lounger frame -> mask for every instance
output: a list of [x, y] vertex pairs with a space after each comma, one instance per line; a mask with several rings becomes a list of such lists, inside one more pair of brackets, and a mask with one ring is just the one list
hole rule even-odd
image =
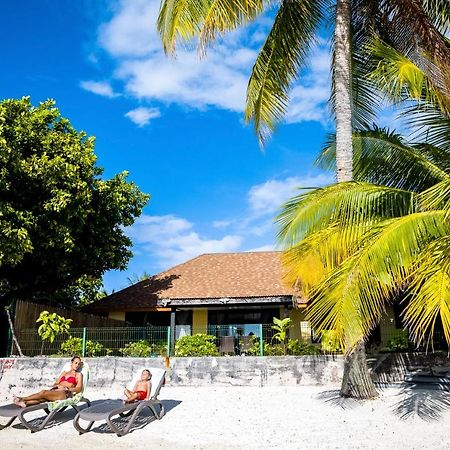
[[[79, 403], [86, 403], [89, 407], [91, 404], [89, 400], [83, 397], [82, 397], [77, 404], [70, 405], [55, 409], [52, 411], [49, 410], [49, 403], [41, 403], [23, 408], [14, 404], [6, 405], [0, 408], [0, 417], [10, 417], [10, 420], [4, 425], [0, 425], [0, 430], [9, 427], [13, 423], [16, 418], [28, 429], [33, 433], [40, 431], [56, 416], [70, 406], [78, 413], [82, 410], [78, 406]], [[47, 415], [39, 425], [35, 426], [30, 423], [30, 421], [25, 418], [25, 415], [31, 412], [43, 409]]]
[[[129, 433], [134, 423], [137, 418], [145, 408], [149, 408], [157, 420], [161, 419], [165, 413], [164, 405], [157, 398], [161, 388], [164, 383], [166, 371], [162, 370], [160, 373], [161, 375], [153, 395], [150, 399], [132, 402], [124, 404], [115, 402], [113, 408], [109, 408], [108, 400], [102, 402], [96, 405], [78, 412], [73, 421], [73, 425], [79, 434], [83, 434], [91, 430], [94, 422], [101, 420], [105, 420], [110, 429], [119, 436], [123, 436]], [[113, 421], [114, 416], [119, 416], [123, 418], [129, 417], [123, 429], [120, 429]], [[85, 428], [80, 423], [80, 419], [89, 422]]]
[[[96, 421], [105, 420], [110, 429], [118, 436], [123, 436], [128, 434], [137, 418], [145, 408], [149, 408], [158, 421], [164, 416], [165, 412], [163, 404], [158, 400], [144, 400], [133, 403], [120, 406], [112, 410], [107, 410], [90, 411], [84, 410], [79, 412], [74, 419], [73, 424], [80, 435], [88, 432]], [[123, 417], [129, 417], [123, 429], [119, 428], [112, 420], [117, 416]], [[84, 427], [80, 425], [80, 419], [88, 421], [88, 425]], [[91, 410], [92, 410], [96, 407], [92, 407]]]

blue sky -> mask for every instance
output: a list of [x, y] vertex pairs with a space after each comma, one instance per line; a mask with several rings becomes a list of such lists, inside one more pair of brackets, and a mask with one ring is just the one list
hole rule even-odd
[[96, 153], [107, 178], [123, 170], [129, 170], [130, 179], [151, 196], [150, 202], [134, 226], [126, 231], [134, 241], [134, 256], [127, 271], [106, 273], [103, 281], [108, 291], [125, 287], [131, 274], [155, 273], [202, 253], [274, 249], [275, 243], [273, 218], [282, 202], [294, 193], [297, 186], [317, 186], [331, 182], [333, 177], [314, 168], [312, 163], [332, 125], [326, 104], [329, 94], [329, 55], [326, 43], [321, 40], [311, 53], [310, 65], [292, 91], [290, 107], [286, 119], [262, 154], [252, 128], [242, 123], [246, 83], [255, 57], [270, 23], [266, 17], [250, 28], [227, 36], [210, 49], [206, 59], [200, 59], [195, 48], [179, 48], [176, 60], [166, 58], [154, 27], [160, 0], [108, 1], [98, 0], [70, 1], [66, 0], [40, 1], [19, 0], [2, 4], [1, 51], [3, 62], [0, 77], [1, 98], [17, 98], [28, 94], [34, 104], [52, 97], [63, 114], [76, 128], [96, 137]]

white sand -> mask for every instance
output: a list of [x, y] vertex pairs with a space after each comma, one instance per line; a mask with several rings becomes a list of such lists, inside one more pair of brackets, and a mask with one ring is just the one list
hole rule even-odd
[[[216, 449], [264, 449], [268, 448], [295, 449], [450, 449], [450, 393], [442, 391], [409, 391], [404, 394], [400, 388], [386, 388], [376, 401], [357, 402], [350, 400], [343, 401], [337, 397], [337, 390], [327, 390], [322, 387], [299, 386], [295, 387], [164, 387], [159, 398], [165, 400], [168, 411], [161, 421], [152, 420], [149, 414], [138, 428], [124, 437], [118, 437], [106, 430], [104, 422], [98, 422], [89, 433], [79, 436], [72, 424], [73, 412], [68, 410], [60, 416], [64, 421], [33, 435], [19, 424], [0, 432], [2, 449], [24, 448], [70, 450], [106, 448]], [[106, 392], [100, 396], [90, 393], [91, 400], [109, 397]], [[112, 398], [117, 398], [119, 393], [109, 393]]]

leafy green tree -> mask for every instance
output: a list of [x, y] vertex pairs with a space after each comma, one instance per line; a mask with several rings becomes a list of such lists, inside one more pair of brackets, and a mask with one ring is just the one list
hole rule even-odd
[[112, 269], [124, 270], [132, 254], [130, 250], [131, 242], [124, 232], [124, 227], [130, 226], [141, 212], [149, 197], [138, 189], [136, 185], [126, 180], [127, 173], [123, 172], [110, 179], [102, 179], [102, 169], [96, 166], [96, 157], [94, 153], [94, 138], [74, 129], [68, 120], [62, 117], [53, 100], [47, 100], [35, 108], [28, 97], [17, 100], [5, 100], [0, 103], [0, 300], [5, 306], [16, 298], [46, 302], [57, 294], [63, 303], [72, 303], [68, 296], [62, 298], [61, 293], [73, 286], [82, 283], [83, 277], [93, 280], [99, 280], [105, 271]]
[[57, 336], [66, 333], [67, 335], [70, 329], [70, 324], [72, 323], [72, 319], [67, 319], [55, 313], [49, 313], [49, 311], [42, 311], [36, 321], [37, 323], [42, 322], [38, 329], [38, 333], [42, 340], [41, 355], [43, 354], [44, 345], [45, 341], [49, 341], [52, 344]]
[[[341, 183], [310, 191], [291, 199], [284, 207], [278, 219], [280, 240], [288, 246], [284, 261], [289, 270], [287, 278], [291, 283], [300, 282], [301, 294], [313, 300], [307, 314], [317, 332], [332, 330], [337, 343], [347, 350], [367, 337], [378, 324], [387, 306], [400, 298], [406, 299], [403, 314], [405, 325], [417, 344], [431, 339], [437, 323], [441, 323], [446, 339], [450, 344], [450, 261], [448, 249], [450, 242], [450, 153], [440, 148], [421, 142], [410, 143], [397, 134], [384, 129], [372, 128], [354, 134], [355, 157], [354, 164], [356, 182]], [[334, 163], [334, 143], [332, 139], [319, 160], [324, 167], [332, 167]]]

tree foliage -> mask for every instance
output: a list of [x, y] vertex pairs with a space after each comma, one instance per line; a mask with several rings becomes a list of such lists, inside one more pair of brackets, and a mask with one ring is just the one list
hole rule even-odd
[[[426, 143], [411, 143], [392, 132], [375, 127], [355, 133], [355, 182], [337, 184], [310, 191], [291, 199], [284, 207], [278, 219], [280, 227], [279, 238], [288, 247], [284, 257], [287, 269], [286, 279], [313, 301], [307, 314], [317, 332], [332, 330], [338, 344], [348, 351], [362, 338], [366, 338], [378, 323], [387, 306], [400, 297], [404, 299], [404, 322], [416, 344], [431, 339], [437, 323], [442, 325], [446, 339], [450, 344], [450, 262], [448, 250], [450, 239], [450, 153]], [[333, 144], [332, 138], [319, 159], [325, 165], [332, 164]]]
[[[252, 121], [261, 143], [265, 142], [276, 126], [286, 116], [290, 91], [294, 83], [302, 74], [302, 69], [306, 66], [311, 48], [315, 45], [318, 30], [327, 26], [335, 15], [337, 0], [282, 0], [275, 2], [268, 0], [162, 0], [158, 24], [165, 52], [175, 55], [177, 43], [198, 37], [200, 51], [204, 53], [208, 44], [212, 43], [220, 35], [247, 25], [265, 13], [274, 20], [255, 62], [248, 84], [245, 115], [247, 121]], [[367, 76], [375, 68], [381, 56], [371, 45], [376, 41], [393, 51], [386, 53], [388, 64], [395, 65], [399, 58], [421, 67], [433, 85], [442, 88], [448, 85], [450, 69], [450, 53], [445, 36], [449, 29], [450, 11], [447, 0], [351, 0], [352, 61], [353, 77], [351, 84], [353, 102], [352, 109], [354, 125], [361, 126], [373, 120], [375, 109], [378, 103], [375, 86], [377, 82]], [[444, 89], [442, 94], [450, 102], [450, 92]]]
[[128, 174], [124, 171], [110, 179], [102, 179], [102, 169], [97, 166], [94, 151], [94, 138], [76, 130], [67, 119], [63, 118], [52, 100], [47, 100], [35, 108], [28, 97], [17, 100], [5, 100], [0, 103], [0, 296], [4, 302], [15, 298], [40, 300], [45, 301], [59, 292], [59, 299], [65, 298], [62, 294], [68, 287], [76, 285], [84, 277], [97, 281], [107, 269], [125, 269], [131, 254], [131, 241], [125, 234], [123, 228], [132, 224], [150, 198], [141, 192], [136, 185], [126, 180]]

